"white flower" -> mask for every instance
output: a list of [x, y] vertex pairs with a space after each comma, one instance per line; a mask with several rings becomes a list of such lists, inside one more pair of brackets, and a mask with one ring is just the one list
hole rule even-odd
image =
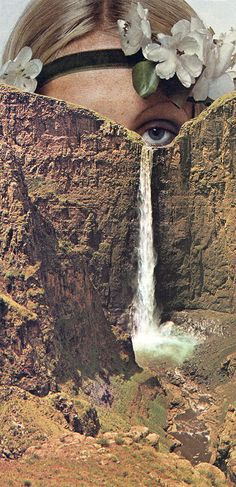
[[129, 18], [127, 21], [121, 20], [121, 19], [117, 21], [119, 33], [121, 38], [121, 45], [125, 55], [130, 55], [134, 54], [139, 51], [140, 48], [145, 46], [151, 39], [151, 29], [149, 21], [147, 19], [148, 9], [144, 9], [139, 2], [136, 7], [132, 6], [129, 14]]
[[192, 91], [195, 101], [203, 101], [208, 98], [214, 100], [220, 96], [235, 90], [233, 78], [236, 76], [233, 71], [234, 53], [235, 48], [234, 44], [229, 42], [225, 43], [221, 40], [220, 42], [215, 42], [208, 51], [206, 62], [206, 67], [203, 72], [202, 75], [196, 83]]
[[186, 20], [182, 20], [176, 23], [171, 30], [172, 36], [162, 34], [158, 34], [157, 38], [159, 43], [151, 43], [143, 48], [143, 54], [145, 58], [158, 63], [156, 67], [156, 72], [159, 77], [163, 79], [170, 79], [176, 74], [182, 84], [188, 89], [194, 83], [195, 79], [200, 76], [203, 68], [203, 57], [204, 49], [203, 45], [207, 35], [207, 30], [203, 28], [202, 22], [194, 18], [190, 22]]
[[189, 21], [185, 19], [179, 21], [171, 28], [171, 36], [161, 33], [155, 34], [155, 42], [152, 41], [152, 35], [148, 19], [148, 12], [139, 2], [136, 8], [133, 6], [130, 12], [130, 17], [128, 21], [119, 20], [118, 23], [123, 51], [126, 55], [135, 54], [141, 47], [144, 58], [155, 63], [154, 67], [156, 75], [162, 79], [168, 80], [176, 75], [184, 87], [189, 88], [193, 85], [192, 95], [196, 101], [203, 101], [209, 98], [213, 100], [222, 95], [234, 90], [234, 85], [236, 81], [236, 29], [232, 28], [227, 34], [221, 34], [218, 40], [214, 38], [214, 33], [211, 28], [207, 29], [201, 20], [194, 17]]
[[30, 47], [24, 46], [13, 61], [8, 61], [1, 67], [0, 72], [0, 83], [2, 83], [16, 86], [21, 89], [26, 90], [24, 91], [34, 92], [37, 86], [36, 78], [42, 69], [43, 63], [38, 59], [32, 59], [32, 51]]
[[221, 44], [226, 43], [231, 43], [235, 46], [234, 55], [236, 51], [236, 29], [232, 28], [231, 28], [229, 32], [227, 33], [220, 34], [218, 42]]
[[229, 32], [220, 35], [218, 43], [221, 45], [225, 43], [227, 44], [229, 43], [233, 44], [234, 48], [234, 50], [232, 56], [232, 61], [230, 66], [226, 71], [232, 79], [235, 79], [236, 77], [236, 29], [232, 28], [231, 28]]

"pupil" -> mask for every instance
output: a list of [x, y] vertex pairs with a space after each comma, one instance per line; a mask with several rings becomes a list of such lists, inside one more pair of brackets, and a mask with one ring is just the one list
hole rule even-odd
[[149, 136], [153, 138], [155, 140], [157, 140], [162, 139], [165, 134], [165, 129], [157, 128], [151, 128], [153, 129], [149, 129]]

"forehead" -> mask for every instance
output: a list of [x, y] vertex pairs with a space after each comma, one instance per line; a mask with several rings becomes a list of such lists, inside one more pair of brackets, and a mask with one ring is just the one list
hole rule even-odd
[[[176, 123], [182, 123], [192, 115], [186, 117], [186, 113], [175, 106], [168, 97], [169, 93], [165, 93], [164, 85], [154, 94], [145, 99], [141, 98], [136, 92], [133, 87], [132, 80], [132, 69], [128, 68], [117, 68], [107, 69], [101, 68], [67, 74], [49, 82], [40, 89], [39, 93], [49, 96], [58, 98], [96, 111], [129, 128], [133, 129], [143, 121], [139, 118], [148, 117], [152, 117], [165, 118], [170, 115]], [[72, 41], [61, 49], [54, 58], [61, 57], [65, 55], [84, 51], [105, 49], [120, 48], [120, 40], [117, 30], [107, 32], [96, 30]], [[172, 88], [175, 89], [175, 83]]]
[[132, 83], [132, 69], [114, 68], [111, 69], [97, 69], [72, 73], [61, 76], [54, 80], [50, 81], [42, 87], [39, 93], [64, 100], [93, 110], [131, 128], [138, 122], [141, 115], [154, 116], [161, 118], [172, 117], [174, 121], [182, 123], [182, 111], [173, 104], [160, 87], [157, 92], [145, 99], [141, 98], [134, 89]]

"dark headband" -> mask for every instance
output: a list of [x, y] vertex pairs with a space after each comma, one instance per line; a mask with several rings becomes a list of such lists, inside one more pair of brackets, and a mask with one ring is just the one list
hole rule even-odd
[[79, 71], [101, 68], [124, 68], [122, 67], [132, 68], [140, 61], [144, 58], [141, 50], [135, 54], [130, 56], [126, 56], [121, 49], [106, 49], [102, 50], [86, 51], [67, 55], [57, 59], [49, 63], [44, 65], [42, 70], [37, 79], [38, 82], [37, 89], [41, 88], [45, 83], [58, 77]]
[[[144, 58], [141, 50], [134, 54], [127, 57], [121, 49], [103, 49], [105, 50], [82, 51], [82, 52], [70, 54], [59, 58], [49, 63], [44, 65], [42, 70], [37, 78], [37, 89], [40, 89], [43, 85], [52, 80], [68, 74], [85, 70], [92, 70], [102, 68], [132, 68], [139, 62], [144, 60]], [[165, 80], [160, 80], [160, 86], [165, 94], [167, 95], [174, 104], [180, 107], [185, 103], [192, 88], [186, 89], [183, 86], [175, 75], [173, 78], [167, 81]]]

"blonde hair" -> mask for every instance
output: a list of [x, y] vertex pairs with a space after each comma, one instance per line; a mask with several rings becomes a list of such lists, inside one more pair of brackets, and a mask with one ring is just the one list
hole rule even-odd
[[[10, 59], [14, 59], [22, 47], [29, 45], [32, 49], [34, 58], [40, 58], [44, 64], [49, 62], [57, 58], [60, 50], [64, 48], [67, 44], [89, 32], [97, 29], [114, 32], [117, 28], [117, 20], [126, 18], [132, 2], [124, 0], [31, 0], [16, 24], [6, 44], [3, 55], [3, 63]], [[152, 31], [157, 32], [169, 33], [171, 28], [178, 20], [185, 19], [190, 20], [191, 16], [196, 16], [194, 10], [183, 0], [147, 0], [140, 3], [149, 10], [149, 18], [151, 23]]]

